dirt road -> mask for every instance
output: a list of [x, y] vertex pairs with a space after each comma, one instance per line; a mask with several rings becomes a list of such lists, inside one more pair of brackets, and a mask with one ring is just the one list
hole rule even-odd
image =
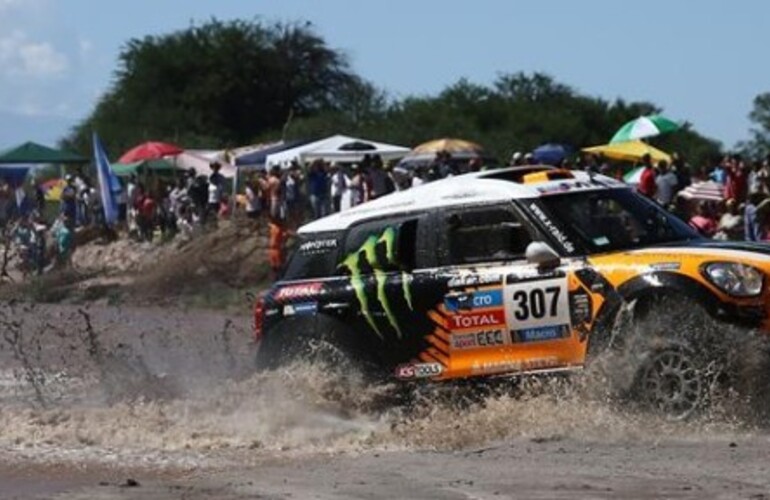
[[580, 383], [548, 382], [514, 396], [496, 395], [459, 406], [427, 393], [415, 397], [409, 409], [392, 403], [393, 386], [368, 387], [348, 372], [330, 373], [314, 366], [296, 365], [275, 373], [252, 373], [247, 317], [236, 318], [196, 311], [33, 306], [17, 305], [0, 309], [0, 498], [206, 498], [634, 498], [770, 498], [766, 461], [770, 445], [770, 433], [723, 408], [688, 423], [672, 423], [618, 408], [580, 389]]

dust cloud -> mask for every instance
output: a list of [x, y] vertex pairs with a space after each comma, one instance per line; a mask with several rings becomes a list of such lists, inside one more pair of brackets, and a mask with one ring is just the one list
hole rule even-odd
[[538, 442], [567, 438], [606, 441], [655, 441], [667, 438], [725, 440], [764, 432], [764, 425], [736, 410], [736, 394], [721, 392], [709, 411], [685, 422], [672, 422], [632, 406], [597, 386], [608, 373], [598, 375], [590, 370], [569, 378], [557, 376], [502, 381], [484, 386], [478, 384], [413, 386], [385, 383], [374, 384], [344, 366], [327, 367], [299, 362], [274, 371], [259, 372], [253, 368], [254, 346], [250, 344], [248, 318], [231, 319], [212, 313], [142, 309], [56, 307], [7, 304], [0, 309], [0, 455], [41, 462], [73, 461], [179, 467], [199, 467], [255, 463], [268, 458], [323, 453], [352, 453], [375, 450], [451, 450], [479, 448], [496, 441], [522, 437]]

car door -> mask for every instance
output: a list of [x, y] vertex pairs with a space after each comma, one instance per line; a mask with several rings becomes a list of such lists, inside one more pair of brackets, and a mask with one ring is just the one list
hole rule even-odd
[[574, 260], [561, 261], [559, 265], [545, 268], [526, 262], [525, 251], [530, 242], [546, 239], [511, 204], [505, 203], [447, 211], [442, 217], [440, 246], [444, 248], [442, 265], [438, 273], [444, 278], [445, 288], [443, 300], [431, 313], [435, 328], [427, 340], [433, 345], [419, 359], [425, 362], [440, 361], [443, 365], [442, 377], [446, 378], [563, 368], [583, 364], [586, 347], [586, 337], [602, 299], [584, 285], [580, 276], [588, 271], [582, 261]]
[[338, 267], [339, 273], [345, 275], [349, 281], [350, 326], [363, 337], [372, 352], [376, 353], [385, 365], [392, 367], [415, 357], [424, 347], [424, 334], [432, 330], [432, 324], [424, 312], [441, 299], [441, 293], [425, 275], [415, 271], [429, 266], [434, 243], [435, 233], [426, 222], [428, 215], [423, 213], [367, 221], [350, 228]]

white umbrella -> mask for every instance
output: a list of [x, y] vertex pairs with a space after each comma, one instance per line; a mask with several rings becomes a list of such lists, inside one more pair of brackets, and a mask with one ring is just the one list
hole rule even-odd
[[679, 196], [689, 200], [699, 200], [720, 201], [724, 200], [724, 186], [714, 181], [706, 181], [697, 183], [691, 185], [679, 192]]

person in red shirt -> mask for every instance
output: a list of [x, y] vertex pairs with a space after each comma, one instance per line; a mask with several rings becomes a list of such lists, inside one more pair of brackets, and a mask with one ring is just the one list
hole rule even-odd
[[718, 228], [718, 223], [714, 215], [714, 211], [707, 202], [701, 201], [697, 209], [697, 214], [692, 217], [689, 221], [689, 225], [695, 229], [704, 236], [710, 238], [714, 236]]
[[739, 203], [745, 202], [748, 191], [748, 175], [746, 166], [739, 154], [734, 156], [729, 160], [727, 171], [727, 177], [724, 188], [725, 199], [734, 199]]
[[656, 174], [650, 154], [645, 154], [642, 159], [643, 163], [643, 169], [637, 189], [639, 193], [654, 199], [657, 187], [656, 184]]

